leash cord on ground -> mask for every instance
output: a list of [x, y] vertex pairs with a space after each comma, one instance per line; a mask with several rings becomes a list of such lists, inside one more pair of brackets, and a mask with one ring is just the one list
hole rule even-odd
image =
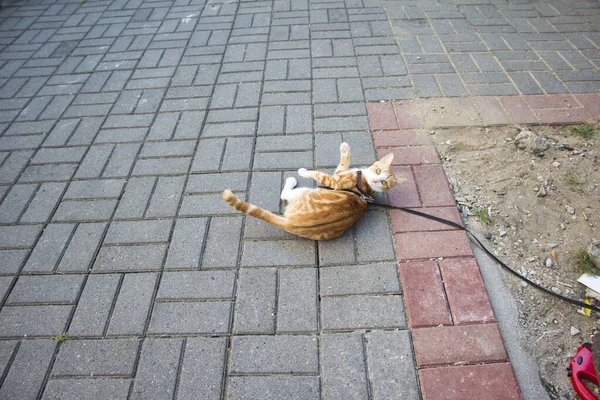
[[465, 227], [457, 223], [412, 209], [376, 203], [370, 203], [372, 206], [385, 209], [398, 210], [439, 222], [444, 224], [467, 232], [478, 244], [481, 249], [490, 257], [503, 268], [515, 276], [537, 289], [559, 299], [574, 305], [588, 309], [600, 313], [600, 308], [585, 303], [571, 298], [560, 295], [536, 283], [509, 267], [483, 245], [481, 241], [469, 230]]

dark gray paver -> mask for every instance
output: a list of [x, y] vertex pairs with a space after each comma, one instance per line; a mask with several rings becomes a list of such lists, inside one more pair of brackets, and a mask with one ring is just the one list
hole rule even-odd
[[38, 306], [4, 306], [0, 312], [0, 337], [25, 336], [55, 336], [64, 332], [73, 306], [67, 305], [40, 305]]
[[278, 278], [279, 284], [278, 290], [277, 327], [277, 332], [314, 332], [318, 330], [317, 319], [317, 270], [313, 268], [298, 268], [296, 269], [283, 269], [279, 270]]
[[70, 336], [102, 336], [104, 332], [118, 287], [122, 276], [114, 274], [109, 275], [92, 275], [87, 279], [86, 284], [83, 290], [68, 331]]
[[156, 334], [226, 334], [229, 330], [229, 323], [232, 304], [228, 301], [217, 301], [215, 302], [156, 302], [153, 311], [148, 330], [149, 333]]
[[162, 276], [159, 289], [157, 295], [157, 299], [165, 300], [186, 299], [232, 299], [234, 291], [234, 283], [236, 276], [235, 271], [184, 271], [182, 272], [164, 272]]
[[315, 376], [289, 376], [284, 375], [280, 376], [235, 376], [230, 378], [227, 388], [227, 399], [244, 399], [257, 398], [273, 400], [277, 399], [304, 400], [315, 400], [320, 398], [319, 393], [319, 379]]
[[321, 312], [322, 326], [324, 330], [342, 330], [388, 328], [407, 328], [407, 324], [401, 296], [380, 296], [354, 295], [346, 297], [323, 297], [321, 301]]
[[133, 388], [131, 398], [136, 399], [157, 399], [172, 398], [175, 390], [180, 355], [182, 350], [182, 339], [146, 339], [143, 343], [139, 363], [137, 369], [135, 382]]
[[136, 339], [108, 339], [104, 340], [68, 340], [63, 343], [58, 354], [52, 370], [52, 376], [90, 376], [90, 374], [97, 376], [124, 375], [132, 375], [139, 347], [139, 341]]
[[323, 268], [320, 273], [320, 289], [322, 295], [340, 295], [390, 293], [400, 293], [400, 286], [396, 263], [383, 263], [381, 264], [374, 264], [343, 266], [335, 266]]
[[0, 397], [8, 399], [17, 398], [35, 398], [41, 393], [47, 372], [55, 352], [56, 344], [55, 340], [28, 340], [21, 342], [14, 360], [6, 376], [0, 389]]
[[365, 362], [366, 356], [364, 353], [364, 339], [362, 334], [358, 333], [342, 333], [338, 334], [326, 334], [321, 337], [320, 357], [322, 373], [322, 392], [324, 397], [330, 399], [369, 399], [369, 387], [367, 369]]
[[116, 400], [127, 399], [131, 383], [130, 379], [101, 378], [99, 379], [49, 379], [44, 392], [42, 399], [47, 400], [58, 400], [68, 398], [87, 400], [92, 400], [100, 398], [108, 398]]
[[222, 385], [225, 367], [225, 355], [227, 347], [227, 340], [224, 338], [209, 338], [199, 337], [197, 338], [190, 338], [186, 340], [179, 384], [177, 395], [179, 399], [194, 399], [198, 398], [207, 399], [221, 399]]
[[12, 290], [10, 295], [7, 300], [6, 304], [49, 303], [74, 303], [77, 299], [83, 282], [85, 277], [81, 275], [44, 275], [40, 276], [20, 276]]
[[[317, 354], [318, 338], [314, 336], [293, 336], [280, 335], [276, 336], [237, 336], [232, 340], [230, 373], [252, 373], [256, 374], [277, 373], [318, 373], [318, 359]], [[286, 357], [280, 356], [286, 353]]]
[[256, 269], [255, 268], [240, 270], [236, 297], [234, 333], [273, 333], [275, 330], [275, 326], [277, 282], [277, 269], [269, 268]]
[[420, 396], [409, 331], [373, 331], [365, 334], [366, 346], [369, 366], [369, 370], [372, 376], [372, 392], [373, 398], [380, 399], [394, 398], [419, 399]]
[[115, 302], [113, 311], [110, 319], [107, 333], [110, 335], [140, 335], [144, 333], [158, 278], [158, 273], [141, 273], [137, 274], [127, 274], [125, 275]]

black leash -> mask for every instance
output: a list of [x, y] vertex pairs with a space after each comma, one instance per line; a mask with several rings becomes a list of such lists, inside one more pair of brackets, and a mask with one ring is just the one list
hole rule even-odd
[[[467, 232], [478, 244], [481, 249], [490, 257], [503, 268], [515, 276], [537, 289], [559, 299], [574, 305], [600, 313], [600, 308], [593, 306], [577, 300], [560, 295], [542, 286], [537, 284], [521, 274], [509, 267], [484, 246], [476, 236], [464, 226], [457, 223], [412, 209], [384, 204], [374, 203], [374, 199], [363, 191], [361, 187], [362, 179], [362, 172], [360, 169], [357, 173], [357, 185], [358, 193], [350, 189], [341, 189], [358, 196], [373, 206], [380, 208], [394, 210], [398, 210], [432, 220], [455, 228]], [[319, 188], [334, 190], [334, 189], [324, 186], [319, 186]]]
[[484, 246], [478, 238], [470, 231], [466, 227], [454, 222], [408, 208], [393, 206], [385, 204], [371, 203], [371, 205], [379, 208], [402, 211], [429, 219], [455, 228], [467, 232], [478, 244], [481, 249], [503, 268], [515, 276], [537, 289], [566, 302], [581, 307], [600, 313], [600, 308], [593, 306], [577, 300], [560, 295], [538, 284], [523, 276], [516, 271], [509, 267]]

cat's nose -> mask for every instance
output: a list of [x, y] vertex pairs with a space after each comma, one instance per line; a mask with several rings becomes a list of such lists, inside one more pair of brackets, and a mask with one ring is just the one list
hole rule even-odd
[[378, 180], [374, 179], [373, 178], [372, 183], [376, 183], [377, 181]]

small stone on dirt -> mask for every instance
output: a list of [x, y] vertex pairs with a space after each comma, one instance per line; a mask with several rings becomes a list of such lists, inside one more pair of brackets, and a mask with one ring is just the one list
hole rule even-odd
[[575, 209], [573, 207], [569, 206], [567, 206], [566, 209], [567, 213], [572, 214], [570, 215], [574, 215], [575, 213]]
[[551, 258], [547, 258], [545, 263], [546, 267], [550, 268], [553, 267], [554, 263], [552, 259]]
[[548, 245], [547, 246], [551, 249], [558, 247], [558, 244], [556, 243], [550, 242], [546, 244]]
[[536, 155], [540, 155], [550, 147], [546, 138], [539, 136], [533, 132], [528, 130], [523, 130], [516, 136], [515, 140], [515, 144], [520, 148], [531, 152]]
[[571, 326], [570, 329], [571, 336], [575, 336], [579, 334], [581, 331], [577, 328], [573, 326]]
[[537, 197], [543, 197], [547, 196], [547, 192], [544, 186], [540, 187], [536, 194]]
[[558, 161], [556, 161], [551, 164], [555, 167], [560, 167], [561, 163]]

